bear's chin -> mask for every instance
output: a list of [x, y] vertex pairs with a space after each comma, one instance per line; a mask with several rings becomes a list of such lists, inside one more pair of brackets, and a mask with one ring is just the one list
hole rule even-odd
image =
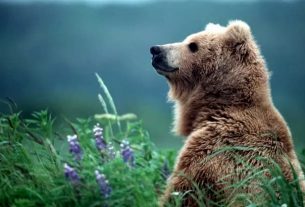
[[152, 62], [152, 66], [154, 67], [157, 72], [158, 73], [162, 75], [172, 73], [178, 70], [178, 68], [175, 68], [170, 66], [166, 63], [162, 62], [161, 63], [154, 60]]
[[162, 69], [156, 69], [156, 72], [161, 75], [165, 76], [169, 76], [172, 72], [173, 73], [179, 69], [164, 70]]

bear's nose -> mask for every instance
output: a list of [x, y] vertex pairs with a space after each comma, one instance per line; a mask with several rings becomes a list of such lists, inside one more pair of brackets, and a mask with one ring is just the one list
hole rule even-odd
[[161, 48], [158, 46], [152, 46], [150, 49], [150, 53], [153, 55], [157, 55], [161, 53]]

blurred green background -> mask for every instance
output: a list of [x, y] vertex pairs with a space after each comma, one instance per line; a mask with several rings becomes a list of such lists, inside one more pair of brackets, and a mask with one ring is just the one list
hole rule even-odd
[[[272, 72], [271, 84], [273, 100], [289, 124], [298, 149], [305, 148], [305, 72], [304, 68], [305, 52], [305, 1], [159, 1], [132, 2], [118, 3], [95, 1], [95, 3], [50, 1], [33, 2], [9, 0], [0, 2], [0, 100], [9, 97], [15, 101], [23, 112], [23, 116], [28, 116], [32, 111], [48, 108], [55, 116], [71, 118], [88, 116], [103, 112], [97, 98], [100, 89], [94, 73], [98, 72], [109, 88], [117, 105], [119, 113], [134, 112], [141, 118], [155, 143], [161, 147], [180, 147], [182, 140], [173, 136], [170, 131], [172, 119], [171, 110], [172, 104], [166, 102], [168, 87], [164, 78], [158, 75], [151, 66], [149, 50], [151, 45], [182, 41], [186, 35], [202, 30], [209, 21], [226, 25], [228, 20], [241, 19], [249, 23]], [[0, 105], [0, 112], [7, 112], [8, 106]]]

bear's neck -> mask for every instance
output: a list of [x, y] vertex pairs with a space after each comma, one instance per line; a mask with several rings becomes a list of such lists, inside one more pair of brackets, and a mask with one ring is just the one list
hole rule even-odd
[[[198, 129], [199, 125], [200, 124], [201, 124], [207, 120], [208, 120], [208, 116], [213, 113], [213, 109], [209, 108], [203, 104], [199, 104], [196, 101], [192, 102], [193, 101], [186, 102], [178, 100], [175, 101], [174, 110], [174, 126], [173, 130], [176, 134], [187, 137], [190, 134], [197, 129]], [[201, 121], [201, 123], [198, 122]]]
[[194, 93], [189, 92], [188, 96], [177, 98], [179, 99], [174, 99], [175, 104], [174, 107], [174, 132], [178, 134], [178, 135], [187, 136], [199, 128], [203, 127], [203, 124], [213, 120], [213, 116], [214, 117], [218, 115], [223, 116], [228, 113], [228, 115], [233, 111], [239, 111], [246, 110], [253, 107], [260, 108], [265, 108], [271, 106], [272, 102], [269, 95], [267, 91], [263, 94], [251, 94], [251, 96], [245, 96], [245, 94], [240, 93], [241, 96], [234, 94], [229, 95], [231, 96], [223, 96], [223, 93], [217, 97], [213, 95], [205, 93], [199, 93], [195, 89]]

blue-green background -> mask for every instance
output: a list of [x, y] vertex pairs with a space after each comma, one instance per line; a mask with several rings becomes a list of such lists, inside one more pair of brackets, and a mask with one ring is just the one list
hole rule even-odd
[[[96, 95], [100, 92], [94, 73], [98, 72], [109, 88], [117, 105], [119, 113], [134, 112], [141, 118], [155, 143], [162, 147], [180, 147], [181, 139], [174, 137], [170, 132], [172, 119], [171, 110], [172, 104], [166, 102], [168, 87], [164, 78], [156, 74], [151, 66], [149, 50], [151, 45], [180, 41], [189, 34], [202, 30], [208, 22], [224, 24], [233, 19], [241, 19], [249, 23], [272, 73], [271, 83], [273, 99], [290, 126], [298, 149], [305, 147], [305, 68], [305, 1], [262, 1], [240, 2], [174, 1], [156, 1], [142, 4], [105, 4], [101, 5], [46, 3], [37, 3], [19, 4], [4, 2], [0, 3], [0, 99], [9, 97], [17, 103], [24, 116], [28, 116], [31, 111], [48, 108], [57, 118], [58, 123], [65, 117], [71, 118], [88, 116], [103, 112]], [[9, 108], [1, 104], [0, 112], [6, 112]]]

